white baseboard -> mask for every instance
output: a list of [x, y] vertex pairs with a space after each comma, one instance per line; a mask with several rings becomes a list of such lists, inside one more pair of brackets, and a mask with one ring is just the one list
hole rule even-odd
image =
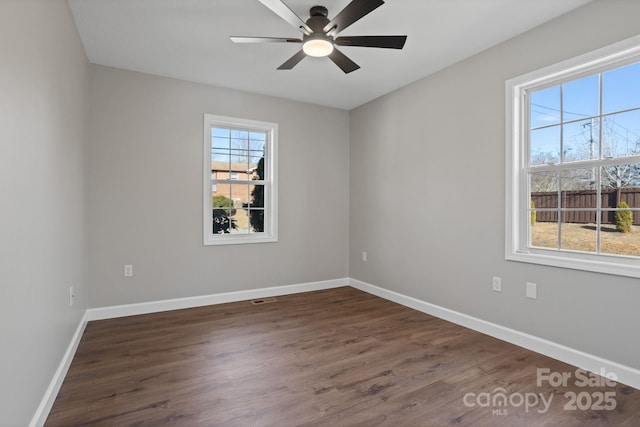
[[29, 424], [29, 427], [38, 427], [43, 426], [53, 405], [71, 364], [79, 344], [88, 321], [86, 311], [83, 317], [77, 327], [69, 345], [38, 407]]
[[233, 302], [298, 293], [349, 286], [349, 278], [338, 279], [297, 284], [216, 294], [156, 301], [99, 308], [92, 308], [87, 311], [89, 321], [152, 313]]
[[464, 314], [411, 297], [354, 279], [349, 279], [349, 285], [360, 290], [451, 322], [550, 357], [599, 375], [603, 372], [616, 374], [618, 382], [628, 385], [636, 389], [640, 389], [640, 370], [596, 356], [553, 342], [528, 334]]

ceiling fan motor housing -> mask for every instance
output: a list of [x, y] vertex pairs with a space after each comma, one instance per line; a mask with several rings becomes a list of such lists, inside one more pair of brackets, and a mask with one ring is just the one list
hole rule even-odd
[[[333, 46], [334, 38], [326, 34], [323, 29], [330, 21], [328, 18], [328, 9], [323, 6], [314, 6], [310, 8], [310, 17], [306, 22], [307, 26], [312, 30], [312, 34], [303, 34], [302, 39], [304, 43], [315, 40], [320, 40], [325, 41], [325, 46], [327, 41]], [[326, 54], [330, 53], [330, 47], [325, 47], [326, 51], [318, 54], [313, 54], [305, 50], [305, 53], [311, 56], [326, 56]], [[321, 42], [311, 42], [314, 43], [323, 43]]]
[[313, 30], [313, 33], [324, 33], [323, 29], [330, 21], [328, 18], [328, 11], [326, 7], [322, 6], [313, 6], [310, 10], [310, 18], [305, 23]]

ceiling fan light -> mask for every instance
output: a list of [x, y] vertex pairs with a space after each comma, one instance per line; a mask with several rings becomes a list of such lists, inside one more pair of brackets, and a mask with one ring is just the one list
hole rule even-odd
[[325, 57], [331, 54], [334, 48], [333, 44], [329, 40], [317, 38], [308, 40], [303, 44], [303, 50], [306, 55], [314, 57]]

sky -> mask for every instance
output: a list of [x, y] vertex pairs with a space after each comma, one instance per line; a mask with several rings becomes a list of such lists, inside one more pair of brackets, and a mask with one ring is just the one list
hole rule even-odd
[[[530, 129], [531, 164], [555, 163], [577, 161], [604, 158], [626, 157], [640, 153], [640, 62], [633, 64], [533, 92], [530, 95]], [[600, 81], [602, 81], [602, 100], [600, 100]], [[600, 144], [600, 128], [602, 128], [602, 144]]]

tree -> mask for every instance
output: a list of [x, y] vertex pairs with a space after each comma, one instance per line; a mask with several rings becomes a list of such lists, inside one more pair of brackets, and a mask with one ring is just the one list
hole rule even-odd
[[636, 164], [625, 164], [623, 165], [615, 165], [602, 168], [602, 174], [601, 181], [604, 187], [613, 188], [634, 187], [640, 185], [640, 165]]
[[[640, 139], [635, 132], [619, 123], [616, 119], [617, 115], [603, 117], [602, 136], [602, 158], [623, 158], [629, 156], [633, 156], [640, 155]], [[614, 188], [619, 188], [636, 186], [640, 186], [640, 165], [636, 164], [620, 164], [602, 168], [601, 182], [603, 187]]]
[[[264, 232], [264, 185], [255, 185], [251, 193], [251, 201], [250, 208], [247, 204], [243, 205], [245, 209], [249, 209], [249, 218], [252, 229], [256, 232]], [[264, 180], [264, 157], [261, 157], [257, 165], [255, 180]], [[260, 209], [251, 209], [253, 208], [262, 208]]]
[[[617, 115], [610, 115], [602, 118], [602, 141], [599, 145], [600, 121], [596, 119], [590, 119], [573, 124], [579, 131], [569, 132], [566, 138], [562, 157], [564, 162], [585, 161], [599, 158], [599, 147], [601, 146], [602, 158], [624, 159], [626, 157], [640, 155], [640, 137], [636, 128], [628, 124], [624, 125], [624, 119], [620, 119]], [[619, 188], [640, 186], [640, 164], [622, 164], [602, 167], [600, 181], [603, 188]], [[581, 190], [593, 189], [596, 184], [597, 168], [581, 168], [561, 174], [562, 189]], [[531, 180], [531, 192], [544, 192], [557, 191], [557, 175], [551, 172], [533, 174]], [[558, 153], [551, 151], [531, 152], [531, 165], [551, 165], [556, 164], [560, 161]]]

